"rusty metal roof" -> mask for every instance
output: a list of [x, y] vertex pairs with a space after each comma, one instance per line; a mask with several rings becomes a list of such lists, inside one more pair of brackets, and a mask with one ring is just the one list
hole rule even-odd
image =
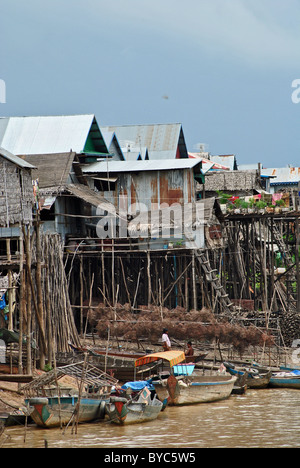
[[294, 185], [300, 183], [300, 167], [288, 167], [284, 168], [271, 168], [262, 170], [262, 176], [271, 176], [272, 178], [270, 183], [274, 186], [277, 185]]

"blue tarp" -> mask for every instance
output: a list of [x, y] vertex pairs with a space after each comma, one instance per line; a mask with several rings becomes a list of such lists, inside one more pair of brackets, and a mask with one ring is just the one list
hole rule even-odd
[[6, 306], [5, 293], [1, 299], [0, 297], [0, 307], [1, 311], [3, 308], [4, 310]]
[[140, 391], [146, 387], [150, 389], [148, 390], [154, 390], [154, 388], [151, 382], [152, 381], [132, 381], [134, 382], [129, 382], [124, 385], [121, 388], [124, 390], [128, 390], [126, 389], [130, 388], [134, 391]]

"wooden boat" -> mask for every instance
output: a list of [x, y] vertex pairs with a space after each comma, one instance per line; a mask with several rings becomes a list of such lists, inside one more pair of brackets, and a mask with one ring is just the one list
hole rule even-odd
[[[83, 352], [88, 352], [90, 355], [90, 360], [94, 365], [99, 366], [119, 381], [126, 382], [144, 378], [145, 370], [140, 371], [135, 368], [135, 362], [137, 359], [145, 357], [147, 355], [145, 352], [127, 351], [116, 350], [110, 349], [108, 350], [91, 347], [85, 348], [79, 348], [69, 343], [71, 348], [79, 358]], [[201, 353], [193, 356], [185, 357], [185, 363], [196, 364], [200, 362], [206, 357], [207, 353]], [[150, 373], [154, 366], [149, 366]]]
[[223, 400], [229, 398], [231, 394], [236, 381], [236, 377], [225, 375], [201, 376], [194, 376], [176, 378], [174, 375], [170, 375], [167, 379], [153, 380], [153, 384], [160, 400], [167, 403], [170, 406], [188, 405], [195, 404], [206, 403]]
[[268, 387], [272, 375], [272, 371], [267, 370], [260, 370], [257, 368], [249, 368], [245, 367], [237, 368], [232, 364], [227, 362], [223, 362], [224, 366], [225, 366], [228, 373], [233, 376], [239, 377], [245, 374], [247, 375], [247, 387], [253, 389], [263, 389]]
[[246, 393], [248, 387], [247, 386], [247, 375], [245, 372], [244, 375], [238, 376], [233, 388], [232, 393], [233, 394], [238, 395], [242, 395]]
[[125, 425], [148, 422], [156, 419], [163, 408], [163, 403], [157, 399], [156, 394], [152, 398], [151, 392], [146, 386], [138, 395], [133, 398], [115, 397], [111, 397], [109, 402], [106, 406], [106, 413], [113, 424]]
[[92, 347], [79, 348], [69, 343], [70, 348], [72, 349], [72, 353], [60, 353], [58, 360], [62, 366], [68, 363], [73, 363], [77, 360], [81, 360], [84, 353], [89, 353], [89, 360], [93, 365], [105, 370], [109, 374], [119, 381], [124, 382], [135, 380], [135, 360], [140, 357], [145, 356], [145, 352], [124, 351], [109, 349], [109, 350]]
[[300, 371], [298, 370], [289, 370], [291, 371], [286, 370], [286, 371], [282, 370], [281, 372], [277, 372], [273, 373], [269, 383], [270, 388], [283, 388], [300, 389]]
[[[26, 406], [31, 409], [30, 416], [37, 425], [44, 428], [57, 427], [68, 424], [73, 420], [79, 423], [88, 422], [105, 417], [105, 405], [109, 400], [112, 388], [119, 382], [107, 374], [84, 361], [84, 362], [74, 364], [58, 368], [43, 375], [23, 387], [26, 398], [25, 399]], [[79, 384], [78, 388], [50, 385], [66, 375], [74, 377]]]
[[23, 411], [14, 411], [10, 413], [0, 413], [0, 424], [1, 424], [5, 427], [9, 427], [21, 425], [25, 425], [27, 419], [27, 424], [30, 424], [32, 421], [31, 417], [26, 415]]
[[[58, 427], [67, 425], [75, 416], [77, 423], [87, 423], [99, 419], [103, 419], [105, 416], [105, 406], [109, 399], [103, 399], [103, 397], [93, 398], [85, 394], [79, 400], [79, 396], [73, 396], [39, 397], [27, 399], [25, 401], [28, 406], [33, 408], [33, 410], [30, 414], [31, 418], [39, 427], [48, 428]], [[77, 410], [78, 412], [78, 420], [77, 417]]]
[[193, 363], [197, 364], [205, 359], [208, 354], [208, 352], [204, 352], [200, 354], [196, 354], [192, 356], [186, 356], [185, 358], [185, 362], [188, 363]]
[[228, 398], [231, 394], [236, 378], [226, 375], [204, 376], [191, 375], [189, 376], [180, 376], [176, 378], [173, 374], [173, 368], [185, 360], [185, 354], [179, 351], [170, 351], [166, 352], [151, 354], [137, 360], [135, 365], [137, 367], [145, 365], [155, 361], [163, 360], [168, 362], [170, 367], [170, 375], [159, 375], [151, 380], [159, 399], [165, 404], [172, 405], [185, 405], [216, 401]]

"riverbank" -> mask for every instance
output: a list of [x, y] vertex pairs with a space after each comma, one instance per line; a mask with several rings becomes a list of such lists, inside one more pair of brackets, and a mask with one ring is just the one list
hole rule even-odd
[[[0, 382], [0, 413], [11, 413], [16, 410], [26, 410], [24, 399], [24, 395], [22, 391], [20, 393], [19, 385], [18, 383], [4, 382]], [[61, 385], [68, 385], [69, 387], [73, 387], [77, 389], [76, 381], [70, 377], [66, 376], [59, 380]], [[33, 375], [37, 377], [45, 372], [36, 370]]]
[[[272, 348], [263, 353], [261, 349], [254, 348], [250, 347], [247, 352], [242, 356], [228, 348], [207, 343], [194, 343], [195, 355], [200, 354], [204, 351], [208, 353], [206, 359], [199, 364], [202, 368], [211, 369], [214, 373], [220, 366], [222, 361], [241, 362], [249, 362], [256, 361], [265, 366], [278, 367], [281, 365], [293, 365], [291, 361], [292, 353], [295, 349], [286, 349], [284, 354], [280, 355], [280, 362], [274, 358], [278, 357], [278, 349]], [[139, 343], [122, 340], [117, 341], [112, 339], [108, 342], [96, 336], [87, 336], [82, 342], [83, 347], [93, 348], [93, 347], [105, 349], [118, 349], [121, 351], [136, 352], [146, 352], [146, 349], [155, 352], [162, 350], [160, 343], [139, 342]], [[21, 384], [0, 381], [0, 413], [11, 412], [21, 409], [25, 409], [24, 398], [24, 394], [19, 392], [23, 385]], [[60, 384], [71, 386], [78, 388], [76, 381], [70, 377], [67, 376], [60, 379]], [[185, 350], [185, 342], [172, 342], [173, 349], [180, 349]], [[34, 370], [34, 376], [36, 377], [44, 373], [42, 370]]]
[[22, 394], [18, 393], [19, 389], [18, 388], [18, 384], [14, 383], [6, 382], [0, 382], [0, 413], [10, 412], [24, 408], [24, 397]]

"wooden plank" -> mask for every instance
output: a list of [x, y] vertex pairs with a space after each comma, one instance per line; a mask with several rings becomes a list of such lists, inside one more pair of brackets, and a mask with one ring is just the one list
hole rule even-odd
[[32, 381], [33, 380], [33, 376], [32, 375], [14, 374], [3, 374], [5, 375], [0, 375], [0, 381], [16, 383], [28, 383]]

